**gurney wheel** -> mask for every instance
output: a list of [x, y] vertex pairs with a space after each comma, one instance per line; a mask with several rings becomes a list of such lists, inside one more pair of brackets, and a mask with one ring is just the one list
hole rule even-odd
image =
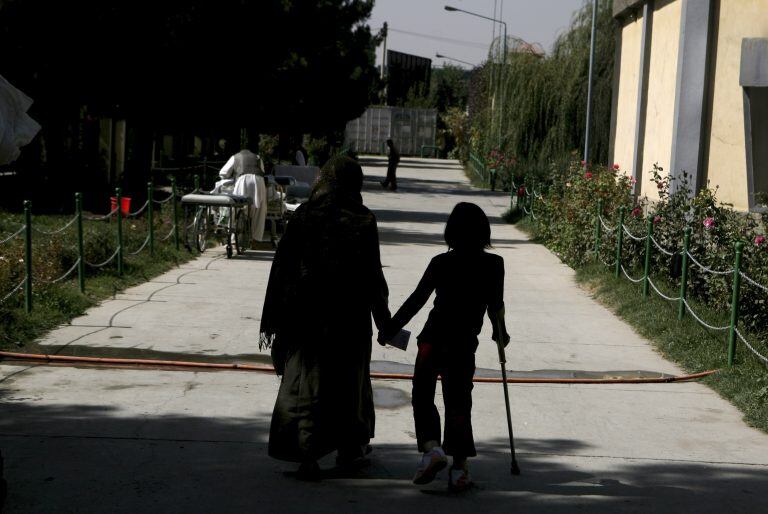
[[250, 229], [248, 217], [244, 210], [238, 210], [235, 219], [235, 246], [238, 256], [246, 252], [250, 239]]
[[209, 216], [208, 215], [208, 209], [204, 207], [198, 208], [198, 209], [195, 221], [195, 243], [198, 249], [201, 253], [205, 251], [207, 245]]

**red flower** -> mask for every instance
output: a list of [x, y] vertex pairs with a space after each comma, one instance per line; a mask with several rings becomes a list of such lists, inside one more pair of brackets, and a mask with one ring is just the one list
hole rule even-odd
[[640, 208], [641, 207], [636, 207], [630, 212], [631, 217], [636, 218], [640, 216], [642, 212]]
[[586, 161], [585, 160], [581, 160], [580, 162], [582, 166], [585, 166], [586, 165]]
[[585, 176], [586, 179], [591, 179], [593, 175], [592, 175], [591, 171], [587, 171], [584, 176]]
[[613, 169], [615, 170], [619, 170], [620, 168], [619, 164], [615, 163], [613, 165]]
[[517, 193], [518, 197], [522, 197], [525, 195], [526, 189], [525, 191], [525, 186], [520, 186]]
[[754, 242], [755, 246], [759, 246], [765, 243], [766, 239], [766, 237], [762, 235], [759, 235], [755, 237]]
[[658, 223], [662, 220], [661, 216], [657, 215], [653, 218], [653, 224], [657, 224]]

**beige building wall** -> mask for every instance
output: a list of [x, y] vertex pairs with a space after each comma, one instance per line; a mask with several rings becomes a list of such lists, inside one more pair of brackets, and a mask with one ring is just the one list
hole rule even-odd
[[653, 200], [658, 198], [657, 188], [650, 180], [654, 162], [664, 169], [664, 175], [668, 174], [671, 159], [675, 102], [678, 53], [680, 37], [681, 8], [682, 2], [675, 0], [656, 1], [653, 20], [650, 61], [649, 68], [647, 105], [642, 168], [637, 176], [640, 187], [640, 194]]
[[621, 166], [622, 171], [631, 176], [633, 172], [632, 167], [634, 152], [639, 75], [642, 32], [642, 16], [635, 19], [626, 21], [621, 30], [621, 49], [618, 86], [618, 94], [616, 106], [616, 118], [613, 161]]
[[710, 136], [707, 175], [710, 187], [719, 186], [718, 198], [723, 202], [732, 203], [737, 210], [748, 210], [744, 123], [743, 90], [739, 83], [742, 39], [748, 37], [768, 37], [768, 0], [721, 0], [720, 5], [719, 22], [713, 91], [712, 118], [712, 127]]

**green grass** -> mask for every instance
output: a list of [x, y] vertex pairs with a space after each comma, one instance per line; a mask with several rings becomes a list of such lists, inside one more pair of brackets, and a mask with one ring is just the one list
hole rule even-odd
[[470, 164], [465, 162], [464, 167], [464, 171], [465, 175], [470, 182], [471, 186], [481, 189], [489, 189], [490, 187], [487, 182], [480, 178], [471, 168]]
[[[691, 373], [711, 369], [720, 369], [719, 373], [703, 380], [704, 382], [741, 410], [747, 423], [768, 433], [768, 370], [741, 343], [737, 344], [736, 364], [729, 368], [726, 361], [727, 332], [713, 332], [700, 326], [689, 313], [680, 322], [677, 317], [677, 302], [665, 301], [652, 292], [647, 300], [642, 297], [640, 284], [633, 284], [623, 278], [617, 279], [600, 264], [579, 269], [576, 275], [577, 282], [592, 294], [594, 298], [632, 326], [641, 335], [650, 340], [661, 354]], [[723, 313], [718, 314], [694, 303], [692, 307], [702, 318], [718, 325], [728, 325]], [[661, 290], [667, 294], [674, 292]]]
[[[704, 383], [741, 410], [748, 424], [768, 433], [768, 369], [741, 342], [737, 343], [736, 361], [734, 367], [727, 367], [727, 332], [714, 332], [699, 325], [689, 313], [682, 320], [678, 320], [678, 303], [662, 299], [652, 291], [647, 299], [642, 298], [642, 285], [631, 283], [623, 277], [618, 279], [604, 265], [587, 266], [576, 270], [576, 281], [597, 300], [634, 328], [638, 333], [650, 341], [664, 357], [677, 364], [687, 372], [692, 373], [719, 368], [719, 373], [703, 379]], [[727, 313], [715, 312], [692, 300], [689, 304], [701, 317], [717, 327], [727, 325]], [[506, 214], [505, 218], [527, 233], [537, 242], [535, 222], [512, 211]], [[677, 291], [672, 290], [661, 278], [652, 277], [667, 296], [677, 296]]]
[[[157, 212], [155, 256], [150, 258], [147, 248], [137, 256], [124, 255], [124, 275], [119, 276], [113, 263], [99, 270], [87, 268], [85, 294], [80, 293], [75, 272], [71, 277], [58, 284], [43, 284], [65, 273], [77, 259], [75, 227], [70, 227], [65, 233], [49, 236], [33, 233], [33, 276], [44, 279], [33, 286], [33, 310], [28, 315], [24, 309], [23, 293], [19, 292], [0, 306], [0, 349], [11, 350], [34, 349], [34, 341], [48, 331], [81, 315], [90, 307], [124, 289], [147, 281], [196, 256], [184, 250], [176, 251], [171, 240], [164, 242], [158, 240], [167, 234], [169, 218], [167, 208], [165, 213]], [[86, 261], [103, 263], [115, 250], [115, 222], [86, 222], [84, 228]], [[23, 265], [23, 238], [17, 238], [0, 247], [0, 299], [24, 277]], [[144, 219], [124, 221], [124, 246], [127, 252], [139, 248], [147, 235], [147, 226]], [[65, 224], [72, 216], [33, 216], [33, 226], [50, 232]], [[1, 213], [0, 218], [0, 239], [14, 232], [21, 218], [18, 214]]]

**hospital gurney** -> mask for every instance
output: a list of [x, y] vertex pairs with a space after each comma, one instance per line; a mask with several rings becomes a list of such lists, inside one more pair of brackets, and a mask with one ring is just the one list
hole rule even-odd
[[[233, 247], [238, 254], [243, 254], [250, 244], [251, 224], [249, 208], [251, 201], [248, 197], [225, 193], [215, 194], [198, 192], [182, 196], [181, 202], [184, 208], [184, 238], [185, 246], [190, 250], [193, 246], [201, 252], [205, 250], [209, 236], [215, 234], [222, 243], [226, 245], [227, 259], [233, 256]], [[191, 224], [189, 220], [191, 212], [194, 212]]]

